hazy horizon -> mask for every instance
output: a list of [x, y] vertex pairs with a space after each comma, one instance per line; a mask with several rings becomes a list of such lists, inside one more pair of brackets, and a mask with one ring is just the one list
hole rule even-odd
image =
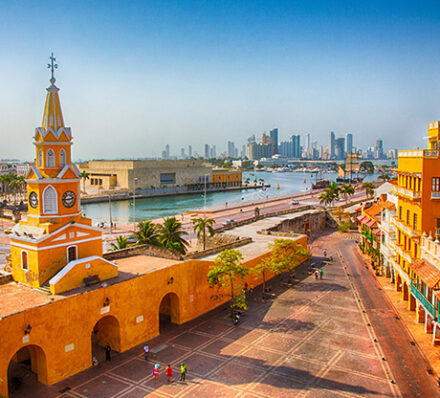
[[35, 128], [41, 125], [45, 97], [50, 75], [46, 68], [49, 54], [53, 51], [59, 65], [56, 75], [66, 125], [71, 127], [74, 139], [73, 154], [74, 159], [159, 157], [166, 144], [170, 144], [172, 156], [180, 154], [180, 148], [192, 145], [193, 151], [203, 155], [203, 144], [217, 145], [217, 154], [224, 151], [228, 140], [234, 141], [239, 149], [253, 133], [260, 139], [261, 133], [275, 127], [279, 128], [279, 142], [294, 134], [301, 134], [303, 146], [305, 134], [310, 132], [311, 140], [327, 146], [329, 132], [334, 131], [337, 137], [352, 132], [355, 147], [373, 146], [377, 138], [383, 138], [385, 149], [424, 147], [428, 122], [440, 119], [438, 70], [440, 27], [436, 17], [440, 8], [436, 2], [317, 2], [204, 2], [97, 2], [85, 4], [42, 2], [4, 2], [0, 7], [0, 72], [3, 77], [0, 105], [1, 158], [34, 159], [32, 140]]

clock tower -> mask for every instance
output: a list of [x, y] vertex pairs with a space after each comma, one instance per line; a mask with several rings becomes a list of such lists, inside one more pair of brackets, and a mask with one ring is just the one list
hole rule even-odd
[[59, 96], [59, 89], [55, 84], [54, 70], [58, 67], [52, 54], [50, 58], [51, 83], [47, 90], [42, 126], [36, 128], [34, 138], [36, 161], [32, 166], [26, 180], [27, 185], [28, 209], [27, 219], [21, 221], [13, 228], [11, 238], [11, 259], [14, 279], [33, 287], [39, 287], [44, 284], [52, 290], [51, 279], [72, 262], [78, 263], [80, 259], [98, 258], [107, 263], [102, 257], [102, 235], [100, 230], [91, 226], [91, 220], [82, 216], [80, 205], [80, 186], [81, 176], [71, 158], [72, 135], [70, 127], [65, 127]]

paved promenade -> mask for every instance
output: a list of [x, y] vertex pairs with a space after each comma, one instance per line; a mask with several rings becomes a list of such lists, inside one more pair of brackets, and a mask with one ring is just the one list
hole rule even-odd
[[[437, 397], [440, 393], [433, 380], [424, 370], [425, 360], [413, 346], [402, 342], [407, 334], [391, 314], [393, 310], [381, 299], [382, 291], [369, 289], [376, 283], [370, 272], [359, 273], [366, 269], [360, 259], [355, 259], [353, 236], [334, 233], [319, 239], [314, 246], [317, 255], [322, 254], [322, 247], [326, 247], [335, 259], [332, 264], [324, 267], [324, 280], [316, 280], [305, 272], [304, 266], [297, 271], [298, 284], [288, 291], [278, 287], [279, 279], [272, 282], [277, 298], [264, 304], [250, 300], [250, 308], [238, 326], [233, 326], [224, 306], [209, 313], [185, 325], [172, 327], [148, 343], [152, 349], [159, 349], [157, 357], [147, 362], [142, 357], [142, 345], [122, 354], [115, 354], [110, 363], [103, 363], [53, 386], [34, 388], [13, 396], [52, 397], [154, 397], [238, 397], [243, 398], [290, 397]], [[174, 382], [168, 385], [163, 369], [169, 362], [173, 366], [176, 380], [178, 366], [183, 360], [187, 366], [188, 374], [186, 383]], [[152, 379], [152, 367], [157, 361], [161, 366], [162, 372], [157, 383]], [[368, 300], [368, 295], [374, 294], [381, 305]], [[393, 328], [388, 335], [382, 331], [387, 327]], [[315, 257], [313, 261], [317, 264], [320, 259]], [[358, 276], [365, 278], [361, 284]]]

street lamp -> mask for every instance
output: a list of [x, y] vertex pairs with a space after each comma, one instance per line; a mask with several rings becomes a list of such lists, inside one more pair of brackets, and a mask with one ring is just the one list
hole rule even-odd
[[113, 224], [112, 220], [112, 216], [111, 199], [111, 195], [109, 192], [109, 198], [108, 196], [109, 202], [109, 220], [110, 230], [110, 234], [112, 234], [112, 224]]
[[134, 169], [133, 172], [133, 217], [134, 223], [133, 227], [134, 233], [136, 230], [136, 206], [135, 202], [136, 186], [136, 181], [139, 179], [134, 177]]

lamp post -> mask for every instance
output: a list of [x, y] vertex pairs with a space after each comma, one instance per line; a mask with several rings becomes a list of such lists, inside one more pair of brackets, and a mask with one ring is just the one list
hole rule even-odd
[[136, 229], [136, 205], [135, 201], [136, 187], [136, 181], [139, 179], [134, 177], [134, 170], [133, 168], [133, 223], [134, 221], [133, 230], [135, 233]]
[[109, 198], [108, 196], [109, 202], [109, 220], [110, 230], [110, 234], [112, 234], [112, 224], [113, 226], [112, 220], [112, 216], [111, 199], [111, 195], [109, 192]]

